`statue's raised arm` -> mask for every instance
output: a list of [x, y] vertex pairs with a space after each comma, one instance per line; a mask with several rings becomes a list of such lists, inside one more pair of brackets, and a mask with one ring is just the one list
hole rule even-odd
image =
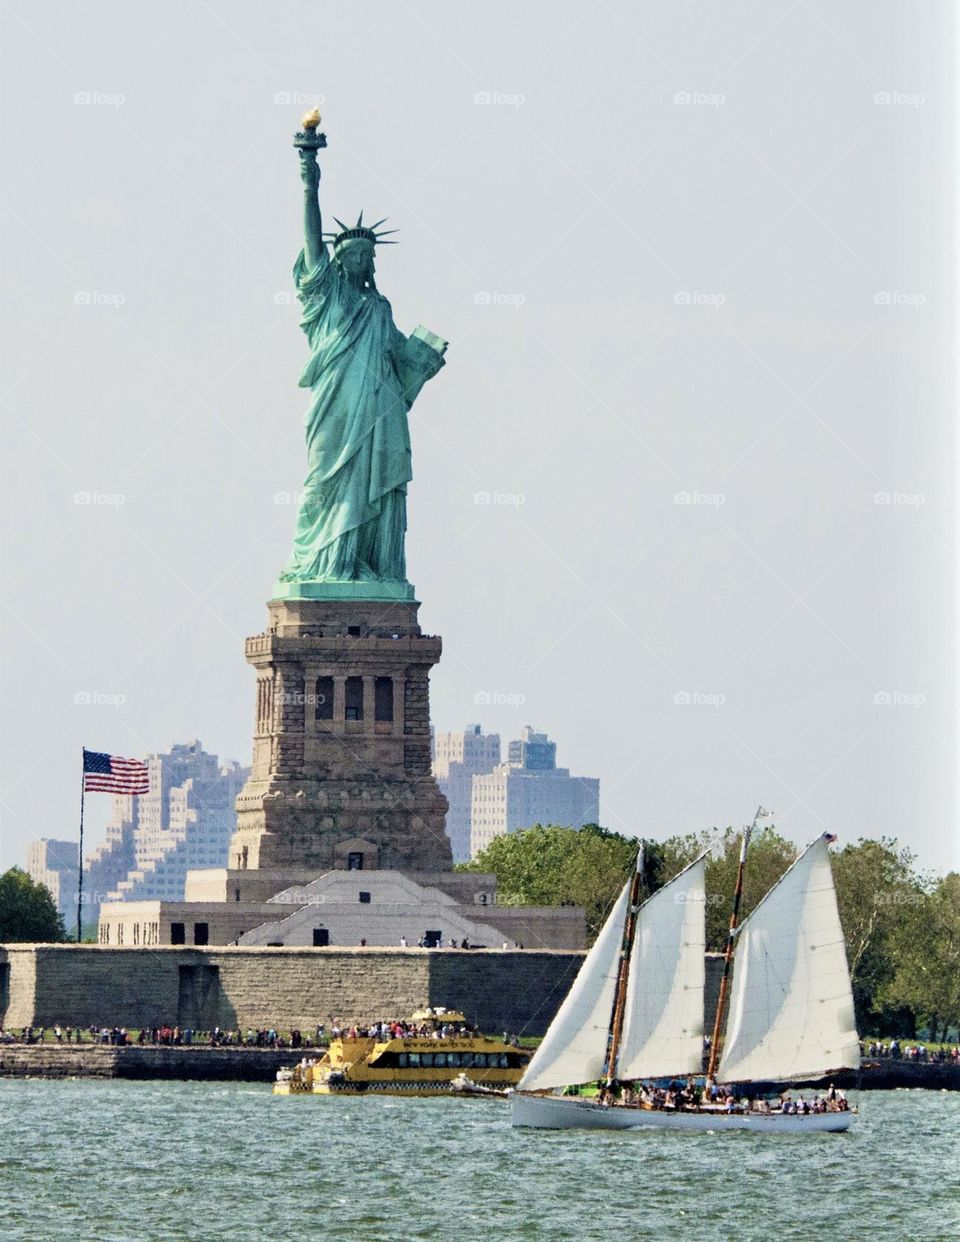
[[319, 201], [320, 170], [315, 151], [300, 151], [300, 165], [301, 177], [304, 184], [304, 247], [306, 263], [309, 270], [315, 270], [324, 254], [324, 245], [322, 233], [322, 220]]

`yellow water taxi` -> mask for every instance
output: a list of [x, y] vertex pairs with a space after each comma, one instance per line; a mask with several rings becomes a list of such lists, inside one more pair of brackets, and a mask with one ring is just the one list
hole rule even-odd
[[278, 1095], [318, 1094], [322, 1095], [374, 1093], [384, 1095], [419, 1096], [457, 1094], [497, 1095], [517, 1085], [531, 1054], [500, 1039], [488, 1038], [471, 1031], [462, 1012], [438, 1007], [419, 1010], [403, 1022], [379, 1023], [373, 1028], [338, 1033], [322, 1055], [306, 1056], [292, 1068], [279, 1070], [273, 1090]]

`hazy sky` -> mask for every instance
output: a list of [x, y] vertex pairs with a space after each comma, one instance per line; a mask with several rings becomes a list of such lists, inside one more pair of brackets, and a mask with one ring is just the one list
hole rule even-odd
[[[746, 821], [762, 800], [788, 837], [896, 835], [931, 866], [957, 865], [954, 607], [954, 17], [945, 2], [483, 3], [372, 0], [368, 3], [40, 3], [3, 3], [3, 282], [5, 489], [1, 867], [22, 861], [28, 839], [76, 834], [81, 746], [138, 756], [198, 736], [208, 750], [249, 763], [255, 690], [242, 642], [264, 627], [269, 590], [289, 550], [305, 463], [299, 371], [306, 355], [289, 273], [301, 240], [302, 189], [290, 136], [318, 94], [324, 119], [322, 205], [328, 216], [389, 216], [403, 243], [380, 252], [377, 279], [405, 332], [420, 323], [451, 340], [447, 367], [414, 406], [408, 561], [426, 631], [443, 635], [444, 657], [432, 680], [433, 723], [443, 730], [478, 720], [508, 740], [529, 722], [558, 741], [558, 763], [601, 780], [601, 820], [614, 829], [654, 836]], [[103, 830], [110, 798], [87, 798], [91, 841]]]

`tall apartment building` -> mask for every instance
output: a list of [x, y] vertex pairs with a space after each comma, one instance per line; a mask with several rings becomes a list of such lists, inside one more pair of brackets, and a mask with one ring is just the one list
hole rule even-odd
[[470, 846], [474, 856], [499, 836], [539, 824], [578, 828], [599, 820], [599, 779], [571, 776], [568, 769], [556, 768], [556, 744], [545, 735], [525, 726], [519, 739], [509, 742], [507, 763], [498, 764], [489, 774], [473, 776], [472, 781]]
[[439, 733], [434, 736], [432, 770], [441, 791], [447, 798], [449, 807], [446, 818], [446, 831], [451, 843], [454, 863], [469, 861], [471, 854], [471, 801], [473, 776], [490, 773], [499, 764], [501, 755], [499, 734], [483, 734], [480, 724], [471, 724], [462, 732]]
[[187, 869], [226, 867], [229, 843], [236, 824], [235, 800], [249, 772], [234, 761], [222, 766], [216, 756], [205, 752], [197, 739], [147, 758], [150, 780], [149, 793], [137, 796], [116, 796], [105, 842], [85, 860], [84, 885], [85, 923], [94, 921], [102, 902], [157, 899], [172, 901], [183, 900]]
[[27, 871], [33, 881], [46, 887], [50, 893], [61, 915], [68, 931], [75, 926], [78, 883], [78, 869], [79, 849], [78, 842], [43, 838], [29, 843], [27, 853]]

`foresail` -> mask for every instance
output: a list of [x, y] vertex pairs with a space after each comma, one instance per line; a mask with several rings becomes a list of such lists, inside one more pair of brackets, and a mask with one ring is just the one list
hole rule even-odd
[[700, 1073], [702, 1066], [705, 969], [705, 858], [700, 858], [652, 896], [640, 910], [637, 920], [626, 998], [624, 1023], [616, 1075], [623, 1079], [651, 1078]]
[[859, 1043], [855, 1025], [852, 991], [825, 836], [811, 845], [740, 927], [735, 954], [731, 1010], [717, 1078], [729, 1082], [791, 1079], [817, 1076], [830, 1070], [859, 1065]]
[[518, 1090], [544, 1090], [559, 1086], [589, 1082], [604, 1074], [610, 1024], [630, 888], [629, 882], [621, 893], [597, 939], [584, 961], [571, 989], [528, 1066]]

